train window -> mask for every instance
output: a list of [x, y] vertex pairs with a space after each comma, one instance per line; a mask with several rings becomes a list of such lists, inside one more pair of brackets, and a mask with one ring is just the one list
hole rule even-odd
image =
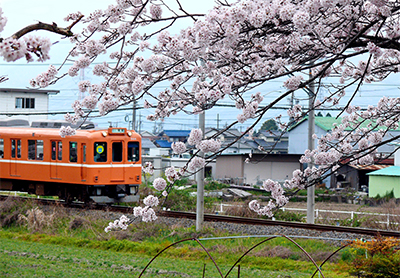
[[51, 145], [52, 149], [51, 154], [51, 158], [52, 160], [56, 160], [57, 157], [57, 160], [62, 160], [62, 142], [60, 141], [51, 141]]
[[83, 144], [83, 161], [85, 164], [86, 160], [86, 144]]
[[70, 162], [77, 162], [77, 144], [78, 146], [77, 142], [69, 142], [69, 148], [70, 158]]
[[122, 146], [122, 142], [113, 142], [112, 145], [112, 161], [115, 162], [121, 162], [122, 160], [122, 151], [123, 147]]
[[3, 158], [4, 154], [4, 139], [0, 139], [0, 159]]
[[95, 142], [94, 145], [94, 161], [97, 162], [106, 162], [107, 160], [107, 143], [105, 142]]
[[21, 158], [21, 140], [19, 139], [11, 139], [11, 157], [13, 158], [18, 157], [16, 158]]
[[33, 160], [43, 160], [43, 140], [28, 140], [28, 159]]
[[128, 161], [139, 161], [139, 142], [128, 142], [128, 150], [127, 148], [128, 153], [127, 158], [128, 156]]
[[62, 160], [62, 142], [60, 142], [62, 141], [58, 142], [58, 160]]

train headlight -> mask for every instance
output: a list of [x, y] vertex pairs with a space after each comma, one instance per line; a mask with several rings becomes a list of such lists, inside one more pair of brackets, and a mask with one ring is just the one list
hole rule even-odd
[[127, 132], [127, 133], [130, 138], [132, 136], [132, 132], [130, 131]]
[[107, 132], [105, 131], [102, 132], [103, 137], [106, 137], [107, 136]]

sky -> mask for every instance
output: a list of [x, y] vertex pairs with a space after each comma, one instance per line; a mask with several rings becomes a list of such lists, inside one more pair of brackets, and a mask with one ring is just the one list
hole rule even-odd
[[[8, 20], [5, 30], [1, 33], [1, 37], [7, 37], [23, 27], [40, 21], [48, 23], [54, 22], [61, 26], [67, 26], [63, 19], [68, 13], [80, 11], [85, 15], [96, 9], [104, 8], [115, 2], [111, 0], [70, 0], [66, 1], [52, 0], [0, 0], [0, 6]], [[53, 46], [50, 54], [51, 60], [44, 63], [27, 63], [24, 59], [10, 64], [0, 60], [0, 75], [8, 75], [9, 81], [0, 83], [0, 87], [7, 87], [24, 88], [29, 87], [29, 80], [47, 69], [50, 64], [58, 65], [62, 62], [71, 46], [68, 40], [60, 40], [60, 36], [44, 32], [40, 32], [36, 34], [50, 37], [52, 42], [60, 41]], [[55, 85], [49, 87], [49, 89], [60, 90], [59, 94], [50, 97], [49, 112], [62, 111], [71, 111], [71, 103], [80, 97], [77, 87], [78, 82], [82, 80], [89, 80], [93, 83], [98, 79], [90, 74], [90, 69], [87, 69], [77, 77], [63, 79]], [[355, 99], [355, 103], [362, 106], [375, 103], [384, 95], [389, 96], [398, 96], [398, 74], [391, 77], [382, 83], [363, 86]], [[218, 107], [206, 112], [206, 127], [221, 127], [236, 120], [237, 110], [233, 108], [226, 108]], [[190, 129], [198, 126], [198, 116], [179, 114], [163, 121], [163, 129]], [[112, 113], [103, 118], [92, 119], [101, 127], [107, 127], [111, 121], [113, 126], [128, 127], [128, 122], [131, 118], [132, 110], [127, 110]], [[264, 97], [263, 105], [267, 104], [283, 91], [282, 80], [276, 80], [257, 88]], [[200, 13], [205, 13], [214, 5], [212, 0], [195, 1], [191, 0], [181, 0], [182, 5], [189, 11]], [[160, 126], [161, 122], [148, 122], [145, 117], [153, 112], [151, 110], [141, 109], [137, 111], [137, 119], [141, 121], [141, 130], [153, 131], [156, 125]], [[264, 121], [282, 114], [285, 118], [288, 114], [283, 110], [271, 110], [259, 124], [258, 128]], [[302, 104], [307, 104], [307, 95], [303, 92], [297, 92], [294, 97]], [[249, 121], [244, 124], [235, 126], [240, 130], [244, 130], [246, 126], [253, 122]], [[284, 100], [279, 104], [285, 106], [289, 105], [289, 100]], [[49, 116], [49, 118], [63, 119], [61, 115]], [[163, 90], [164, 86], [162, 84], [155, 89]], [[176, 0], [164, 0], [168, 3], [172, 3]], [[224, 104], [234, 104], [224, 100]], [[331, 111], [332, 116], [338, 112]]]

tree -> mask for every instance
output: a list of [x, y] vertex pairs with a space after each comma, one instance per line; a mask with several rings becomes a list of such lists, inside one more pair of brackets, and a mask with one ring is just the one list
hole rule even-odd
[[271, 130], [275, 131], [279, 129], [277, 124], [276, 123], [274, 119], [270, 119], [266, 121], [265, 121], [260, 128], [260, 132], [262, 130]]
[[[248, 132], [257, 125], [268, 111], [297, 90], [307, 90], [315, 105], [305, 109], [298, 104], [288, 110], [288, 115], [295, 123], [301, 119], [311, 110], [336, 106], [341, 103], [346, 93], [350, 96], [339, 116], [344, 120], [329, 133], [318, 139], [319, 144], [317, 150], [306, 150], [301, 162], [307, 163], [313, 159], [317, 167], [294, 171], [293, 178], [286, 181], [283, 186], [272, 180], [265, 181], [262, 188], [272, 192], [273, 201], [263, 208], [256, 202], [251, 202], [251, 208], [261, 214], [271, 215], [273, 207], [286, 205], [288, 194], [312, 185], [346, 163], [373, 164], [379, 146], [397, 140], [399, 136], [389, 136], [389, 130], [398, 128], [400, 117], [400, 100], [383, 97], [376, 107], [370, 106], [365, 112], [359, 107], [352, 105], [352, 100], [363, 84], [382, 81], [399, 70], [400, 30], [398, 26], [400, 1], [369, 0], [246, 0], [236, 1], [222, 0], [206, 15], [189, 14], [177, 0], [178, 9], [174, 10], [164, 1], [148, 0], [118, 0], [115, 4], [86, 16], [79, 13], [68, 15], [67, 20], [84, 24], [84, 31], [71, 37], [75, 44], [67, 58], [75, 61], [73, 66], [67, 69], [60, 67], [56, 72], [54, 67], [32, 80], [32, 86], [44, 87], [55, 82], [64, 75], [76, 76], [80, 68], [85, 68], [108, 53], [106, 61], [93, 67], [93, 73], [104, 78], [102, 84], [92, 84], [88, 81], [79, 82], [79, 90], [89, 92], [89, 96], [74, 104], [75, 114], [65, 116], [70, 121], [88, 117], [96, 106], [103, 116], [122, 105], [143, 99], [146, 108], [155, 108], [155, 113], [147, 118], [154, 121], [182, 111], [191, 114], [196, 114], [212, 108], [222, 100], [227, 99], [234, 101], [238, 110], [237, 121], [230, 124], [227, 129], [238, 123], [251, 122]], [[272, 80], [282, 81], [286, 90], [266, 106], [259, 106], [264, 97], [256, 91], [257, 87]], [[217, 135], [212, 138], [204, 138], [200, 131], [195, 129], [190, 136], [191, 144], [199, 151], [221, 153]], [[192, 174], [205, 165], [207, 160], [194, 155], [188, 165], [178, 171], [173, 168], [167, 169], [166, 174], [171, 184], [182, 175]], [[193, 20], [193, 24], [175, 35], [167, 30], [185, 17]], [[3, 52], [4, 58], [13, 55], [20, 56], [24, 44], [19, 39]], [[146, 208], [137, 208], [136, 215], [151, 215], [146, 211], [159, 202], [157, 198], [146, 198]], [[294, 123], [284, 122], [279, 115], [276, 120], [283, 132]], [[166, 83], [170, 85], [156, 94], [156, 85]], [[316, 100], [323, 88], [329, 95], [321, 100]], [[172, 186], [158, 186], [166, 196]], [[186, 148], [179, 144], [174, 144], [175, 152], [181, 152]], [[64, 130], [64, 135], [73, 134], [70, 130]]]

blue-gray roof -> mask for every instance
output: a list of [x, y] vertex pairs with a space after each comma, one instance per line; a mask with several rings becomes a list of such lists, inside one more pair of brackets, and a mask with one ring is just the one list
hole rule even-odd
[[188, 137], [191, 131], [189, 130], [165, 130], [160, 134], [164, 134], [171, 138], [172, 137]]
[[150, 139], [146, 138], [142, 138], [142, 148], [146, 149], [155, 148], [156, 148], [156, 147]]
[[385, 168], [379, 170], [368, 173], [367, 174], [367, 175], [376, 176], [396, 176], [400, 177], [400, 166], [393, 166]]
[[172, 143], [165, 140], [155, 140], [155, 143], [161, 148], [171, 148], [171, 145]]

